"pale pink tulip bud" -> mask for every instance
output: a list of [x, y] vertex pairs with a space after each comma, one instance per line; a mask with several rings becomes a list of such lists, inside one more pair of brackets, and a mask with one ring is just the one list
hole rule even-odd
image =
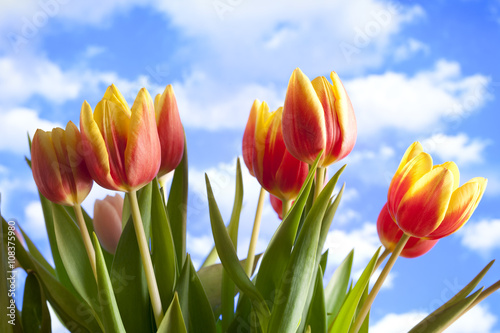
[[108, 195], [102, 200], [95, 200], [94, 211], [93, 225], [97, 236], [103, 248], [112, 254], [114, 254], [118, 244], [122, 231], [122, 225], [123, 197], [117, 194], [113, 197]]

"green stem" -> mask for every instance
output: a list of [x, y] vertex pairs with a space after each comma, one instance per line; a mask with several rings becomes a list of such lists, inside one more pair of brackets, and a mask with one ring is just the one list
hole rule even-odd
[[92, 244], [85, 222], [80, 204], [74, 204], [73, 207], [77, 221], [82, 237], [84, 244], [93, 272], [94, 276], [97, 282], [96, 264], [95, 251]]
[[314, 195], [314, 201], [318, 197], [324, 186], [325, 174], [326, 168], [324, 168], [318, 167], [316, 171], [316, 181]]
[[410, 237], [410, 236], [404, 233], [397, 244], [392, 254], [373, 287], [358, 314], [354, 323], [348, 333], [357, 333], [361, 327], [368, 313], [375, 298], [376, 297], [389, 273]]
[[289, 200], [283, 200], [282, 203], [282, 215], [283, 219], [284, 219], [286, 215], [289, 211], [292, 205], [292, 201], [291, 199]]
[[134, 226], [135, 231], [137, 238], [140, 253], [146, 277], [150, 298], [157, 327], [159, 327], [164, 315], [162, 307], [157, 284], [151, 259], [149, 245], [145, 233], [137, 199], [137, 194], [135, 190], [129, 192], [130, 203]]
[[264, 206], [265, 192], [264, 188], [261, 187], [254, 222], [251, 238], [248, 251], [247, 258], [245, 264], [245, 271], [250, 278], [252, 274], [254, 262], [255, 251], [258, 239], [260, 228], [263, 206]]

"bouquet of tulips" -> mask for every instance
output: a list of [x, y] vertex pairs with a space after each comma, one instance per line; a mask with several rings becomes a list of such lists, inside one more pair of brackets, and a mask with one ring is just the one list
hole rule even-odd
[[[479, 203], [486, 187], [486, 178], [474, 178], [460, 186], [458, 166], [451, 161], [437, 166], [417, 141], [407, 149], [388, 189], [387, 203], [380, 212], [377, 227], [382, 244], [356, 281], [351, 277], [352, 251], [338, 267], [327, 283], [323, 280], [328, 254], [322, 250], [345, 186], [333, 194], [345, 165], [327, 180], [326, 167], [350, 154], [357, 137], [356, 119], [350, 100], [337, 74], [332, 72], [330, 81], [323, 76], [310, 81], [298, 68], [291, 76], [283, 106], [271, 113], [265, 102], [254, 101], [243, 137], [242, 150], [245, 165], [262, 186], [247, 258], [237, 257], [238, 228], [243, 198], [241, 164], [237, 161], [235, 199], [230, 221], [223, 221], [208, 176], [206, 185], [212, 233], [215, 245], [202, 266], [196, 270], [186, 249], [186, 226], [188, 186], [188, 164], [186, 143], [173, 90], [170, 85], [153, 100], [145, 88], [140, 90], [131, 108], [115, 86], [111, 85], [94, 109], [85, 101], [82, 106], [79, 129], [70, 121], [65, 129], [57, 128], [49, 132], [38, 130], [30, 142], [32, 158], [26, 158], [39, 191], [54, 264], [50, 264], [22, 229], [17, 234], [9, 221], [2, 218], [2, 275], [17, 265], [27, 272], [22, 311], [16, 307], [8, 291], [9, 276], [2, 276], [0, 284], [2, 308], [11, 312], [1, 320], [0, 332], [50, 332], [51, 321], [59, 319], [70, 332], [326, 332], [345, 333], [368, 332], [371, 305], [398, 256], [417, 257], [429, 251], [439, 239], [448, 236], [465, 224]], [[500, 287], [500, 281], [485, 289], [476, 289], [491, 263], [460, 292], [414, 327], [410, 332], [441, 332], [462, 315]], [[282, 219], [264, 253], [255, 253], [265, 192], [270, 192], [273, 206]], [[125, 200], [119, 195], [96, 202], [92, 219], [81, 207], [94, 182], [105, 188], [125, 193]], [[373, 272], [385, 262], [385, 266], [374, 283]], [[166, 188], [165, 176], [172, 172], [171, 189]], [[50, 316], [48, 302], [58, 317]]]

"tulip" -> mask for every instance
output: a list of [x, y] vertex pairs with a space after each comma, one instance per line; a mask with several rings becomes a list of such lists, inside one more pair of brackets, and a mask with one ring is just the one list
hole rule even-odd
[[[377, 221], [377, 230], [381, 242], [388, 251], [392, 252], [403, 234], [403, 232], [394, 221], [387, 210], [387, 204], [384, 204]], [[435, 246], [438, 240], [428, 240], [414, 237], [410, 237], [403, 249], [400, 255], [407, 258], [412, 258], [420, 256], [426, 253]]]
[[263, 108], [267, 107], [267, 104], [256, 99], [253, 104], [250, 113], [244, 133], [242, 143], [242, 151], [243, 159], [251, 175], [255, 176], [253, 168], [253, 157], [255, 138], [255, 127], [259, 108], [263, 107]]
[[97, 105], [93, 114], [90, 106], [87, 102], [83, 103], [80, 119], [80, 124], [83, 142], [87, 151], [85, 158], [87, 166], [92, 177], [99, 185], [110, 190], [133, 191], [142, 187], [154, 179], [158, 172], [161, 160], [161, 148], [156, 125], [153, 101], [146, 89], [140, 89], [131, 110], [121, 94], [115, 86], [111, 85], [107, 90], [103, 98]]
[[180, 118], [176, 100], [172, 86], [168, 85], [162, 94], [158, 94], [155, 99], [155, 109], [157, 129], [159, 137], [161, 149], [161, 164], [158, 174], [160, 178], [176, 168], [182, 160], [184, 149], [184, 132]]
[[284, 103], [283, 120], [283, 137], [287, 148], [294, 157], [311, 165], [320, 152], [324, 151], [323, 155], [319, 162], [318, 167], [325, 167], [347, 156], [352, 150], [356, 141], [357, 133], [356, 120], [351, 102], [339, 78], [335, 72], [331, 73], [332, 84], [324, 77], [318, 77], [312, 81], [298, 68], [293, 72], [289, 82]]
[[122, 215], [124, 199], [118, 193], [115, 196], [107, 196], [102, 200], [96, 200], [94, 206], [94, 211], [93, 224], [95, 232], [101, 244], [105, 250], [114, 255], [122, 232]]
[[289, 201], [297, 196], [308, 173], [308, 165], [296, 159], [289, 153], [284, 144], [281, 123], [283, 108], [281, 107], [271, 114], [266, 103], [262, 103], [257, 111], [254, 139], [254, 148], [252, 160], [253, 169], [255, 176], [263, 188], [283, 201]]
[[459, 187], [459, 170], [454, 162], [449, 162], [439, 165], [433, 165], [431, 156], [424, 152], [420, 143], [414, 142], [407, 150], [393, 178], [389, 188], [387, 205], [389, 212], [400, 228], [408, 235], [420, 238], [435, 239], [446, 237], [461, 228], [468, 220], [476, 208], [486, 188], [487, 180], [480, 177], [474, 178]]
[[70, 121], [67, 125], [65, 131], [61, 128], [56, 128], [48, 132], [38, 129], [33, 138], [31, 152], [33, 177], [38, 188], [43, 196], [55, 203], [70, 206], [81, 203], [86, 198], [92, 187], [93, 182], [90, 176], [83, 158], [81, 146], [81, 135], [76, 126]]

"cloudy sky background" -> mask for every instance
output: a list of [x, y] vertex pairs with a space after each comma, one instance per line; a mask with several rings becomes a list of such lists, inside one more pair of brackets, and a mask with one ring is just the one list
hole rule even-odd
[[[358, 141], [351, 155], [343, 161], [349, 165], [340, 180], [348, 186], [327, 241], [330, 252], [328, 275], [354, 246], [356, 275], [380, 245], [374, 224], [386, 197], [388, 185], [403, 153], [412, 142], [419, 140], [438, 163], [454, 159], [460, 168], [462, 183], [476, 175], [490, 179], [485, 196], [467, 226], [454, 235], [440, 241], [430, 253], [420, 258], [399, 260], [374, 305], [372, 312], [372, 332], [403, 332], [443, 303], [466, 284], [492, 259], [500, 256], [500, 156], [499, 152], [500, 68], [499, 64], [500, 1], [436, 1], [431, 3], [373, 0], [335, 1], [194, 0], [184, 1], [132, 0], [95, 1], [59, 0], [22, 1], [0, 0], [0, 191], [2, 195], [2, 216], [15, 218], [46, 254], [49, 250], [35, 185], [23, 157], [28, 154], [26, 133], [65, 125], [70, 119], [78, 124], [80, 108], [84, 99], [95, 107], [108, 85], [114, 82], [131, 104], [140, 88], [145, 87], [154, 95], [161, 92], [168, 83], [173, 85], [187, 137], [190, 168], [190, 190], [188, 214], [188, 249], [198, 265], [212, 246], [203, 174], [208, 172], [224, 217], [229, 218], [233, 198], [236, 157], [241, 155], [241, 139], [253, 99], [265, 100], [273, 110], [283, 103], [287, 82], [294, 68], [299, 67], [311, 78], [337, 71], [351, 98], [358, 121]], [[449, 332], [500, 332], [500, 298], [497, 292], [450, 328]], [[245, 195], [240, 234], [240, 254], [245, 256], [259, 189], [258, 183], [244, 170]], [[267, 201], [258, 251], [263, 250], [279, 222]], [[106, 196], [106, 191], [96, 187], [83, 205], [91, 214], [94, 200]], [[488, 286], [500, 278], [498, 263], [483, 281]], [[339, 168], [339, 164], [330, 167], [330, 176]]]

